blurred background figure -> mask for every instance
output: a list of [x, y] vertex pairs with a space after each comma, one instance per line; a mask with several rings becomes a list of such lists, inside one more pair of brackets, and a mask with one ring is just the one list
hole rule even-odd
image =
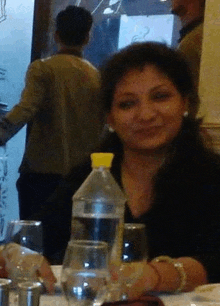
[[36, 212], [54, 190], [63, 175], [67, 174], [72, 167], [82, 162], [90, 153], [98, 140], [102, 125], [101, 111], [98, 104], [99, 84], [99, 74], [95, 67], [83, 58], [83, 49], [88, 42], [93, 20], [90, 12], [81, 7], [69, 6], [56, 16], [56, 27], [55, 38], [59, 51], [51, 57], [37, 60], [30, 64], [26, 76], [26, 83], [20, 101], [3, 119], [0, 123], [0, 144], [3, 145], [27, 123], [27, 130], [26, 146], [22, 162], [19, 169], [20, 175], [17, 184], [19, 200], [20, 218], [25, 219]]
[[199, 79], [200, 63], [202, 49], [203, 29], [204, 18], [205, 4], [205, 0], [172, 0], [172, 13], [176, 15], [180, 18], [182, 24], [182, 28], [180, 32], [180, 39], [178, 49], [183, 53], [191, 68], [195, 84], [198, 88]]

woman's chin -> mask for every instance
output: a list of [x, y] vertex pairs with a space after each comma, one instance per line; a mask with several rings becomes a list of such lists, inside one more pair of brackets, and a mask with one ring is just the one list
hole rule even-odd
[[125, 146], [128, 147], [126, 148], [135, 151], [143, 151], [147, 152], [160, 151], [162, 149], [166, 148], [169, 144], [168, 142], [164, 141], [153, 141], [139, 142], [137, 141], [136, 143]]

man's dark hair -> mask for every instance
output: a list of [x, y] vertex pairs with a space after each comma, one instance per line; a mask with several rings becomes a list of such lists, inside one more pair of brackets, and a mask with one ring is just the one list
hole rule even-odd
[[58, 34], [60, 39], [65, 45], [70, 46], [80, 45], [84, 44], [85, 41], [90, 31], [92, 26], [93, 20], [91, 13], [87, 10], [85, 8], [71, 5], [67, 6], [65, 10], [59, 12], [56, 18], [56, 30]]

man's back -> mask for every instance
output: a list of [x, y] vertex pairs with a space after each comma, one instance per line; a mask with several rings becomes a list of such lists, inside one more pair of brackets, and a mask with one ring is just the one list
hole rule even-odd
[[67, 54], [58, 54], [48, 58], [36, 61], [31, 64], [27, 73], [26, 85], [22, 95], [21, 102], [8, 114], [8, 119], [11, 123], [15, 123], [19, 111], [20, 120], [31, 121], [25, 154], [20, 169], [21, 172], [55, 173], [64, 174], [68, 173], [72, 166], [74, 166], [82, 162], [96, 144], [101, 132], [101, 111], [98, 104], [99, 84], [99, 72], [87, 61], [78, 56]]
[[200, 65], [202, 49], [203, 31], [203, 22], [201, 22], [182, 39], [178, 47], [178, 48], [182, 53], [184, 55], [190, 66], [193, 76], [196, 87], [198, 88], [199, 79]]

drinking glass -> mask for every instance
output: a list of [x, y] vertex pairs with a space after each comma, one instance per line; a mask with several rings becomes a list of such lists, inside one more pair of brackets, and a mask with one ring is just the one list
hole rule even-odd
[[6, 268], [9, 274], [9, 278], [12, 280], [12, 284], [17, 288], [18, 283], [26, 281], [38, 281], [37, 271], [41, 264], [43, 258], [41, 255], [43, 251], [42, 230], [42, 225], [40, 221], [13, 220], [8, 223], [6, 231], [6, 246], [3, 252], [6, 260]]
[[68, 244], [63, 263], [61, 277], [62, 288], [68, 302], [69, 306], [74, 305], [80, 306], [101, 305], [106, 299], [108, 292], [109, 275], [108, 266], [108, 243], [100, 241], [76, 240], [71, 240]]
[[[122, 258], [120, 267], [119, 272], [119, 283], [123, 285], [122, 288], [127, 289], [124, 291], [128, 291], [130, 287], [134, 284], [141, 275], [143, 270], [143, 267], [146, 263], [148, 256], [147, 248], [146, 229], [145, 224], [137, 223], [125, 223], [124, 226], [123, 239]], [[126, 278], [125, 270], [129, 267], [129, 274]], [[126, 293], [122, 293], [121, 299], [126, 299]]]

